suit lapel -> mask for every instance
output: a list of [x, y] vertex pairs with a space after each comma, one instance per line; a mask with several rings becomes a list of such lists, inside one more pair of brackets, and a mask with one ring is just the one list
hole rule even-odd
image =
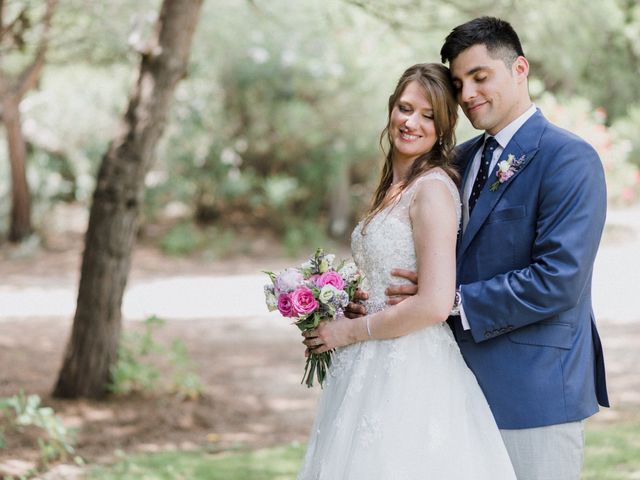
[[[523, 162], [511, 178], [498, 186], [497, 191], [490, 191], [490, 185], [497, 180], [498, 163], [494, 168], [478, 199], [463, 235], [458, 244], [457, 257], [460, 259], [499, 200], [515, 181], [518, 175], [526, 168], [537, 153], [540, 137], [547, 122], [538, 110], [516, 133], [503, 151], [498, 162], [505, 161], [510, 153], [518, 160], [522, 158]], [[464, 179], [468, 174], [468, 167]]]
[[[460, 197], [464, 202], [464, 190], [467, 179], [470, 173], [470, 166], [472, 165], [475, 154], [482, 144], [484, 139], [484, 134], [474, 139], [469, 140], [469, 146], [461, 149], [458, 153], [460, 159], [457, 163], [457, 167], [461, 174], [461, 181], [459, 191]], [[462, 214], [461, 216], [458, 230], [457, 241], [457, 249], [460, 249], [463, 224]]]

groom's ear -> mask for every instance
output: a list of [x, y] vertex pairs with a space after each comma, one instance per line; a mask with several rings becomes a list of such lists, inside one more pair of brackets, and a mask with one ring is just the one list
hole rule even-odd
[[518, 83], [522, 82], [527, 80], [529, 72], [529, 64], [527, 59], [523, 56], [518, 56], [512, 65], [512, 72], [513, 76], [517, 78]]

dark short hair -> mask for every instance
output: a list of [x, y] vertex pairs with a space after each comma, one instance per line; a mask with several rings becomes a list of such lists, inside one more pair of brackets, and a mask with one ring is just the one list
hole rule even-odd
[[440, 52], [442, 63], [451, 62], [463, 51], [476, 45], [484, 45], [492, 58], [501, 59], [509, 68], [518, 56], [524, 56], [524, 54], [518, 35], [509, 23], [498, 18], [485, 16], [469, 21], [454, 28], [446, 38]]

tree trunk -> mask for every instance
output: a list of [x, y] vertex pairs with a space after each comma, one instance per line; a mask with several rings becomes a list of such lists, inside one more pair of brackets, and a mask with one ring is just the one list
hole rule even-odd
[[331, 236], [335, 238], [345, 238], [348, 232], [348, 228], [350, 223], [351, 210], [350, 193], [350, 164], [343, 158], [339, 158], [336, 162], [331, 180], [329, 183], [329, 192], [328, 190], [330, 208], [329, 217], [329, 231]]
[[22, 133], [19, 107], [20, 99], [10, 94], [5, 94], [2, 100], [2, 120], [5, 127], [11, 171], [12, 184], [12, 198], [10, 224], [9, 241], [14, 242], [19, 242], [27, 237], [32, 233], [31, 218], [31, 203], [29, 190], [26, 177], [26, 145]]
[[64, 361], [53, 395], [65, 398], [101, 398], [106, 395], [110, 378], [110, 369], [116, 360], [121, 326], [121, 305], [130, 265], [132, 250], [138, 228], [138, 217], [143, 196], [145, 176], [151, 166], [156, 145], [164, 129], [177, 82], [185, 75], [191, 43], [203, 0], [164, 0], [157, 24], [156, 36], [142, 57], [139, 77], [123, 120], [122, 132], [112, 143], [103, 158], [97, 180], [85, 243], [76, 313]]
[[[27, 151], [21, 126], [19, 106], [22, 100], [28, 91], [35, 87], [43, 69], [48, 48], [50, 27], [53, 14], [58, 0], [46, 0], [46, 10], [41, 22], [43, 31], [37, 47], [35, 56], [32, 60], [17, 77], [11, 78], [4, 70], [0, 61], [0, 96], [2, 103], [2, 123], [5, 124], [12, 178], [12, 197], [11, 220], [9, 232], [9, 241], [14, 242], [20, 242], [32, 233], [31, 218], [31, 199], [26, 178], [26, 165]], [[4, 1], [0, 0], [0, 42], [6, 35], [11, 34], [12, 25], [4, 25]]]

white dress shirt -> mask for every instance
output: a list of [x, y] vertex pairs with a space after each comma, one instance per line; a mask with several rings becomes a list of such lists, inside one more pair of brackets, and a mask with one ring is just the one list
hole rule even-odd
[[[492, 172], [505, 148], [515, 134], [530, 117], [536, 112], [536, 107], [534, 103], [527, 110], [497, 133], [494, 137], [498, 143], [498, 145], [493, 152], [492, 160], [488, 172]], [[479, 170], [484, 142], [491, 135], [485, 132], [483, 143], [476, 153], [469, 168], [469, 172], [464, 183], [462, 207], [462, 224], [463, 234], [469, 222], [469, 200], [475, 179]], [[460, 314], [463, 328], [469, 331], [470, 327], [461, 301], [460, 310]]]

